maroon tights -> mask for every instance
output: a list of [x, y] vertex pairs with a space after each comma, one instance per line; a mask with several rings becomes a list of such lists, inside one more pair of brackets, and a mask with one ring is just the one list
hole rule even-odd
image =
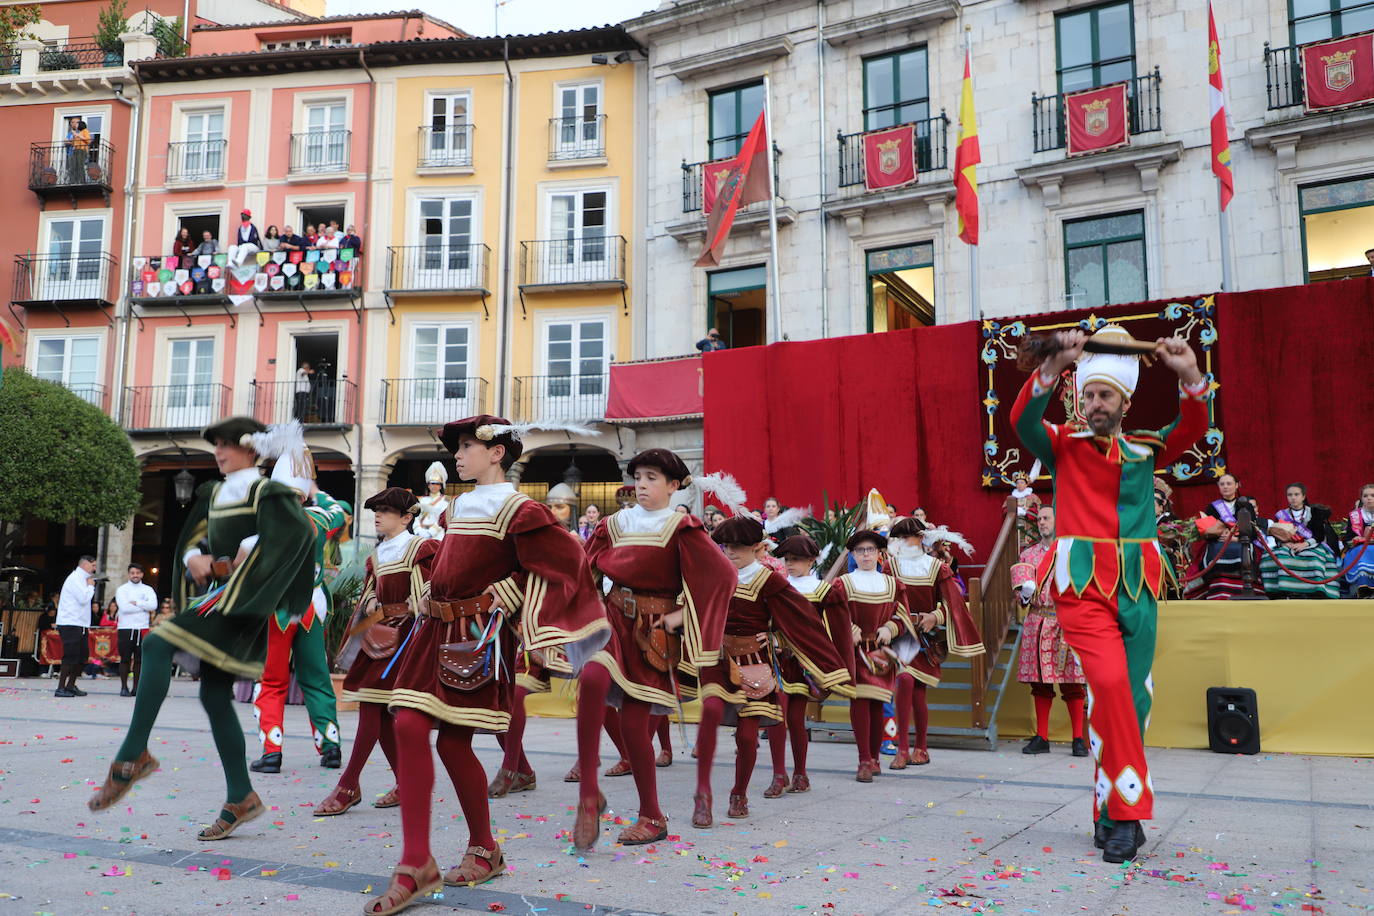
[[[611, 679], [608, 670], [597, 662], [589, 662], [583, 668], [579, 678], [579, 699], [577, 713], [577, 740], [580, 771], [579, 799], [584, 802], [596, 800], [599, 795], [598, 776], [600, 732], [605, 724]], [[629, 760], [639, 796], [639, 816], [658, 819], [662, 817], [657, 795], [655, 766], [649, 726], [651, 717], [649, 704], [625, 697], [619, 716], [619, 736], [623, 745], [622, 755]]]
[[851, 725], [854, 733], [860, 763], [878, 760], [883, 731], [883, 703], [879, 700], [857, 698], [851, 701], [850, 712]]
[[697, 761], [697, 793], [710, 795], [710, 778], [716, 746], [717, 732], [724, 715], [724, 701], [720, 697], [710, 696], [702, 700], [702, 708], [696, 741]]
[[909, 750], [908, 745], [910, 728], [914, 717], [916, 731], [914, 745], [917, 750], [926, 750], [929, 715], [927, 695], [927, 685], [909, 674], [903, 673], [898, 676], [896, 699], [897, 744], [900, 753], [906, 754]]
[[392, 717], [380, 703], [362, 702], [359, 706], [359, 720], [348, 762], [338, 781], [338, 787], [358, 791], [361, 771], [376, 744], [380, 742], [385, 758], [395, 775], [397, 771], [396, 748]]
[[806, 774], [806, 767], [809, 739], [806, 723], [807, 702], [806, 697], [781, 693], [785, 722], [769, 727], [768, 735], [774, 775], [786, 776], [787, 772], [785, 756], [785, 736], [790, 737], [795, 773]]

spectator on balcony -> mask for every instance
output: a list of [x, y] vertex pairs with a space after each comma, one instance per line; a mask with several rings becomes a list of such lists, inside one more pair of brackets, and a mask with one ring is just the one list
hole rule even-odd
[[196, 243], [192, 238], [189, 227], [183, 225], [179, 230], [171, 246], [171, 254], [179, 258], [183, 256], [188, 255], [195, 249]]
[[342, 237], [338, 232], [332, 223], [325, 227], [314, 246], [321, 250], [336, 250], [341, 247], [341, 241]]
[[310, 361], [301, 361], [295, 376], [294, 393], [294, 404], [293, 415], [295, 419], [304, 423], [311, 411], [310, 406], [315, 379], [315, 373]]
[[269, 225], [263, 236], [263, 251], [275, 252], [280, 246], [282, 238], [280, 233], [276, 225]]
[[192, 251], [193, 256], [212, 255], [218, 253], [219, 249], [218, 243], [209, 230], [204, 230], [202, 234], [202, 240], [198, 246]]
[[320, 235], [315, 225], [311, 224], [306, 226], [304, 233], [308, 248], [316, 248]]
[[306, 249], [309, 245], [307, 240], [302, 236], [295, 234], [292, 226], [285, 224], [280, 239], [279, 246], [280, 250], [287, 251], [297, 251]]
[[236, 234], [236, 243], [230, 246], [228, 250], [228, 259], [231, 266], [238, 267], [262, 249], [262, 244], [257, 228], [252, 222], [251, 210], [245, 208], [240, 215], [241, 222]]
[[85, 121], [78, 117], [71, 117], [69, 121], [69, 129], [66, 137], [67, 167], [70, 183], [84, 183], [84, 172], [91, 140], [91, 134]]
[[703, 352], [709, 352], [728, 348], [728, 344], [722, 339], [717, 328], [713, 327], [709, 329], [706, 337], [696, 343], [696, 349]]
[[340, 242], [340, 249], [351, 249], [356, 257], [360, 255], [362, 244], [360, 236], [357, 235], [354, 225], [350, 224], [347, 228], [346, 234], [343, 235]]

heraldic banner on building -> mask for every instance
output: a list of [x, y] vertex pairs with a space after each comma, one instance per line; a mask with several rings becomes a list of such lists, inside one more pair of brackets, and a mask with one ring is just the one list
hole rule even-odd
[[1067, 126], [1067, 151], [1070, 156], [1101, 151], [1124, 145], [1129, 141], [1127, 110], [1127, 85], [1123, 82], [1086, 91], [1064, 94], [1064, 107]]
[[917, 182], [915, 139], [915, 124], [904, 124], [895, 127], [865, 133], [863, 139], [866, 190], [880, 190], [900, 187]]
[[1365, 103], [1374, 98], [1374, 33], [1368, 33], [1305, 45], [1302, 50], [1306, 110], [1312, 111]]

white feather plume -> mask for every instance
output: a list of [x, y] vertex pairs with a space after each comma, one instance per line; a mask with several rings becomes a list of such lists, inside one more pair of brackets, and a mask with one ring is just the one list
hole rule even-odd
[[736, 516], [744, 513], [748, 498], [746, 492], [731, 474], [723, 472], [693, 477], [693, 483], [705, 494], [713, 496], [732, 511]]
[[811, 517], [811, 506], [795, 507], [780, 512], [778, 516], [770, 520], [765, 520], [764, 525], [765, 531], [770, 534], [783, 529], [796, 526], [804, 519]]
[[816, 564], [819, 568], [826, 568], [834, 548], [834, 544], [826, 544], [817, 559]]
[[274, 459], [287, 454], [302, 454], [306, 446], [303, 427], [299, 421], [294, 419], [287, 422], [270, 425], [266, 431], [252, 433], [245, 437], [249, 441], [243, 444], [249, 445], [262, 458]]
[[941, 542], [948, 542], [953, 544], [963, 551], [966, 555], [970, 556], [974, 555], [974, 547], [964, 537], [961, 533], [952, 531], [946, 526], [939, 526], [926, 530], [923, 534], [923, 541], [927, 544], [933, 546]]
[[509, 433], [515, 440], [522, 440], [527, 433], [538, 431], [548, 431], [553, 432], [560, 431], [572, 434], [592, 437], [600, 435], [596, 430], [581, 424], [559, 421], [541, 421], [507, 424], [494, 424], [489, 427], [494, 437]]

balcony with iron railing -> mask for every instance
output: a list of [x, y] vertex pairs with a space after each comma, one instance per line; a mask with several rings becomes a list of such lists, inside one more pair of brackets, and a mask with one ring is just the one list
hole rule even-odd
[[[727, 158], [690, 163], [682, 162], [682, 212], [695, 214], [703, 212], [704, 194], [703, 181], [706, 167], [729, 161]], [[776, 143], [773, 145], [774, 183], [774, 192], [777, 193], [777, 179], [781, 153]], [[767, 209], [767, 201], [760, 201], [740, 206], [739, 212], [751, 211], [757, 208]]]
[[1265, 41], [1263, 55], [1266, 79], [1267, 108], [1271, 111], [1303, 104], [1304, 92], [1301, 47], [1297, 46], [1273, 48]]
[[[915, 162], [917, 174], [947, 169], [947, 150], [948, 118], [943, 110], [939, 115], [911, 123], [915, 130]], [[839, 188], [846, 188], [865, 185], [866, 173], [866, 161], [863, 137], [866, 132], [861, 131], [847, 134], [841, 132], [837, 133], [839, 166]]]
[[164, 256], [139, 256], [132, 258], [128, 271], [128, 295], [131, 302], [143, 306], [161, 303], [176, 307], [195, 305], [225, 306], [228, 302], [227, 262], [227, 255], [206, 256], [210, 264], [200, 265], [201, 258], [194, 255]]
[[489, 290], [488, 273], [490, 250], [486, 244], [446, 245], [440, 237], [433, 237], [430, 244], [389, 247], [388, 293], [465, 293], [487, 295]]
[[382, 405], [381, 424], [391, 426], [439, 426], [458, 418], [486, 413], [488, 385], [486, 379], [471, 377], [449, 378], [407, 378], [382, 380]]
[[83, 148], [64, 142], [31, 142], [28, 173], [29, 187], [43, 202], [52, 197], [71, 197], [75, 207], [75, 198], [87, 193], [103, 195], [108, 201], [113, 185], [113, 148], [109, 142], [101, 140]]
[[419, 131], [419, 150], [417, 167], [421, 169], [470, 169], [473, 165], [473, 137], [474, 125], [468, 122], [443, 126], [420, 126]]
[[357, 385], [348, 378], [318, 380], [301, 391], [301, 383], [294, 380], [277, 382], [251, 382], [251, 414], [264, 424], [282, 423], [295, 419], [307, 427], [348, 427], [357, 423]]
[[168, 184], [197, 185], [222, 183], [226, 178], [227, 139], [212, 139], [210, 140], [180, 141], [168, 143], [166, 180]]
[[[1161, 130], [1160, 86], [1161, 79], [1159, 68], [1155, 67], [1152, 72], [1127, 80], [1128, 131], [1132, 136]], [[1040, 95], [1032, 92], [1032, 123], [1034, 152], [1038, 153], [1065, 148], [1067, 141], [1064, 94]]]
[[347, 171], [350, 163], [350, 154], [351, 131], [344, 129], [310, 131], [290, 134], [290, 148], [289, 175], [294, 177], [321, 175], [330, 175]]
[[626, 284], [626, 238], [585, 233], [581, 235], [562, 239], [521, 241], [520, 284], [522, 290], [572, 287], [595, 288], [624, 288]]
[[589, 421], [602, 420], [605, 416], [609, 383], [607, 373], [595, 374], [522, 376], [513, 379], [513, 404], [516, 423], [536, 420]]
[[81, 383], [63, 382], [62, 385], [82, 400], [102, 410], [106, 409], [108, 390], [103, 384], [93, 383]]
[[215, 383], [192, 383], [154, 386], [134, 386], [125, 389], [125, 402], [121, 422], [127, 432], [143, 434], [198, 430], [231, 413], [232, 403], [232, 390], [226, 385]]
[[584, 162], [588, 160], [604, 160], [606, 155], [606, 114], [591, 116], [578, 116], [551, 118], [549, 122], [549, 160], [550, 164]]
[[115, 300], [111, 287], [115, 272], [116, 259], [106, 251], [81, 254], [16, 255], [15, 260], [11, 303], [30, 309], [44, 307], [56, 308], [61, 313], [64, 309], [86, 307], [109, 308]]
[[94, 37], [76, 37], [60, 42], [48, 43], [44, 49], [39, 52], [38, 67], [41, 72], [67, 71], [124, 66], [124, 50], [106, 50], [99, 45]]

